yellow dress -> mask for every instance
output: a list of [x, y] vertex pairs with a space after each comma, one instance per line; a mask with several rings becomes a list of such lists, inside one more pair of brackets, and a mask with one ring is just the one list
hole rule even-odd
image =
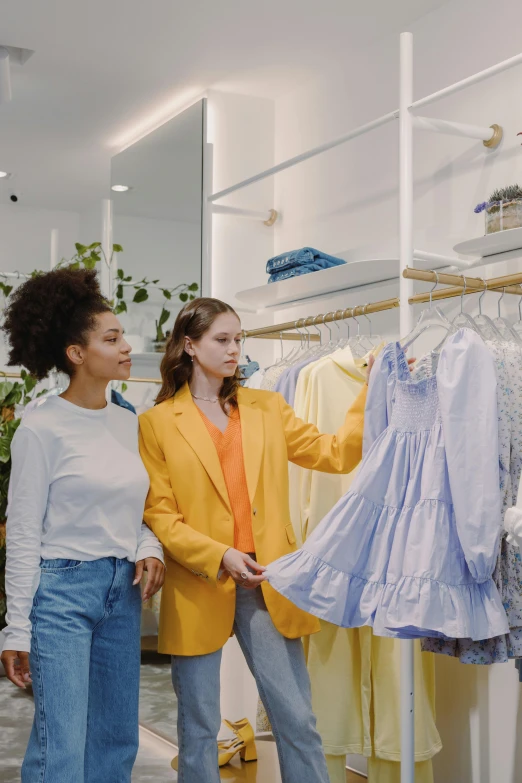
[[[305, 639], [305, 648], [312, 688], [312, 700], [327, 759], [331, 783], [345, 783], [345, 754], [360, 754], [368, 757], [368, 770], [370, 783], [400, 783], [400, 644], [398, 640], [373, 636], [371, 628], [345, 629], [321, 621], [321, 632]], [[354, 360], [349, 348], [344, 348], [305, 367], [299, 375], [294, 406], [297, 415], [326, 433], [335, 432], [343, 420], [346, 409], [357, 396], [365, 380], [365, 360]], [[304, 541], [350, 486], [355, 474], [340, 475], [326, 474], [290, 465], [290, 500], [292, 521], [298, 540]], [[415, 717], [416, 783], [433, 783], [431, 758], [441, 749], [441, 742], [435, 723], [434, 657], [430, 654], [420, 652], [420, 642], [415, 642]]]

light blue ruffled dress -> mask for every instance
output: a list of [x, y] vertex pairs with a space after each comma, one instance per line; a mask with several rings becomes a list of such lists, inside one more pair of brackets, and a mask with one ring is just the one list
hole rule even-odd
[[302, 609], [341, 627], [372, 626], [376, 635], [406, 638], [424, 637], [485, 639], [508, 632], [508, 622], [493, 576], [501, 530], [495, 361], [479, 336], [469, 329], [462, 329], [447, 339], [440, 355], [436, 372], [420, 380], [411, 377], [406, 358], [398, 342], [387, 345], [372, 372], [366, 411], [365, 456], [349, 492], [333, 508], [299, 550], [272, 563], [266, 571], [270, 585]]

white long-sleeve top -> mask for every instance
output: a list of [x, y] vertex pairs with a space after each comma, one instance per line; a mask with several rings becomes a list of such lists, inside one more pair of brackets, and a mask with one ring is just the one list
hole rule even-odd
[[144, 505], [149, 486], [149, 478], [139, 455], [137, 418], [132, 412], [111, 403], [103, 410], [92, 410], [79, 407], [60, 397], [52, 397], [25, 417], [14, 437], [11, 449], [12, 467], [8, 498], [6, 583], [7, 611], [4, 649], [29, 652], [31, 647], [31, 627], [30, 616], [34, 596], [39, 584], [41, 559], [65, 559], [88, 561], [109, 557], [138, 561], [153, 556], [163, 561], [162, 547], [154, 534], [143, 522]]

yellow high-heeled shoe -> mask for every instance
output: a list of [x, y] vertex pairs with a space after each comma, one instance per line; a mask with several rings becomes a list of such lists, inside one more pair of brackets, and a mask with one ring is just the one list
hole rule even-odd
[[[230, 740], [226, 740], [218, 741], [218, 761], [219, 767], [223, 767], [231, 761], [235, 755], [239, 753], [242, 760], [248, 762], [257, 760], [257, 754], [253, 729], [248, 720], [245, 718], [237, 722], [223, 721], [228, 728], [232, 730], [236, 737]], [[171, 763], [172, 768], [177, 771], [178, 770], [179, 756], [176, 756]]]
[[225, 720], [223, 722], [237, 737], [229, 741], [223, 741], [218, 743], [219, 758], [218, 762], [220, 768], [229, 763], [238, 752], [242, 760], [248, 762], [257, 760], [257, 754], [254, 731], [248, 719], [244, 718], [236, 723]]

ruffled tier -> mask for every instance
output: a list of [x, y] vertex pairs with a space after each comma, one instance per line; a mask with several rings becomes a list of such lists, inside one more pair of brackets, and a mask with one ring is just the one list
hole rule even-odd
[[337, 626], [349, 628], [371, 625], [376, 635], [403, 638], [420, 638], [427, 636], [480, 639], [486, 639], [506, 633], [508, 629], [506, 617], [498, 591], [492, 579], [480, 584], [474, 582], [460, 585], [451, 585], [425, 578], [404, 576], [396, 583], [372, 582], [352, 574], [336, 569], [310, 552], [305, 547], [280, 559], [267, 567], [266, 576], [271, 586], [298, 607]]
[[519, 548], [508, 541], [507, 536], [503, 535], [499, 556], [493, 579], [500, 593], [510, 630], [508, 634], [478, 641], [470, 639], [451, 639], [430, 637], [423, 639], [421, 643], [423, 651], [436, 653], [458, 658], [462, 664], [491, 665], [495, 663], [505, 663], [513, 659], [522, 658], [522, 562]]

